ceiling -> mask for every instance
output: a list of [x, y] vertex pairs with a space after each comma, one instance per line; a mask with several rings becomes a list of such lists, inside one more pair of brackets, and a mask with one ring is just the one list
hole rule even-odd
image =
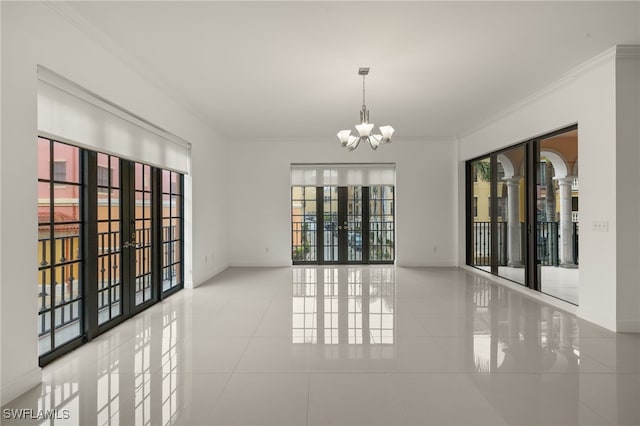
[[452, 139], [484, 122], [516, 102], [560, 79], [564, 73], [617, 44], [640, 44], [640, 3], [636, 2], [349, 2], [143, 2], [70, 2], [65, 9], [118, 51], [147, 75], [230, 140], [284, 139], [289, 140], [324, 140], [357, 123], [362, 99], [362, 79], [357, 73], [360, 66], [372, 68], [367, 80], [367, 102], [373, 122], [379, 125], [391, 124], [396, 130], [396, 140]]

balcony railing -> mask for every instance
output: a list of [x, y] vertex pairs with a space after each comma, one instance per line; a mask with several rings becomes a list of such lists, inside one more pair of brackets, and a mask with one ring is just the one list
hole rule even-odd
[[[39, 308], [40, 313], [39, 334], [41, 338], [49, 333], [51, 329], [51, 308], [56, 310], [54, 327], [58, 334], [65, 328], [76, 324], [80, 318], [80, 306], [78, 302], [83, 292], [77, 287], [80, 281], [78, 277], [68, 273], [65, 268], [61, 268], [57, 265], [77, 265], [81, 257], [80, 246], [80, 235], [75, 234], [63, 236], [56, 236], [53, 241], [57, 257], [55, 274], [51, 276], [51, 246], [52, 242], [50, 238], [38, 238], [39, 270]], [[179, 237], [176, 232], [175, 226], [167, 226], [162, 228], [162, 237], [165, 242], [163, 249], [163, 266], [162, 273], [163, 289], [166, 290], [165, 280], [169, 282], [176, 277], [178, 269], [174, 264], [179, 258], [175, 251], [177, 244], [174, 240]], [[102, 232], [97, 234], [99, 255], [118, 253], [120, 249], [120, 231]], [[150, 238], [150, 229], [138, 229], [136, 233], [136, 241], [143, 241], [143, 237]], [[104, 296], [102, 301], [99, 300], [99, 311], [108, 308], [108, 304]], [[51, 300], [51, 285], [55, 286], [55, 300]], [[69, 288], [76, 291], [64, 291]], [[67, 297], [71, 292], [71, 298]]]
[[[543, 266], [556, 266], [560, 265], [559, 250], [559, 222], [538, 222], [536, 227], [537, 237], [537, 260]], [[474, 222], [472, 234], [472, 264], [476, 266], [491, 266], [491, 222]], [[498, 266], [508, 266], [508, 222], [497, 222], [497, 256]], [[579, 227], [578, 222], [572, 222], [573, 263], [578, 265], [578, 249]], [[525, 253], [526, 231], [524, 223], [520, 223], [520, 230], [521, 254]]]

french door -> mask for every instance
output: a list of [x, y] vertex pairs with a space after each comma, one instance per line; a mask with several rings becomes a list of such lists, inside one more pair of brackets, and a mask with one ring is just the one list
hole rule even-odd
[[183, 177], [178, 173], [123, 159], [110, 155], [91, 151], [39, 137], [38, 148], [39, 173], [38, 196], [39, 344], [40, 365], [44, 365], [150, 306], [183, 286], [182, 250]]
[[[110, 187], [102, 187], [99, 181], [97, 187], [98, 258], [98, 288], [97, 297], [98, 331], [116, 324], [139, 312], [159, 300], [159, 290], [155, 284], [158, 280], [159, 266], [157, 261], [161, 236], [156, 232], [158, 217], [158, 174], [155, 169], [148, 165], [97, 153], [97, 169], [98, 181], [101, 174], [106, 174], [103, 183], [109, 183]], [[112, 195], [106, 197], [109, 203], [107, 209], [101, 208], [103, 193]], [[109, 172], [100, 172], [108, 166]]]
[[294, 264], [310, 263], [331, 264], [348, 264], [393, 263], [395, 258], [394, 229], [394, 187], [390, 185], [379, 185], [375, 186], [328, 186], [322, 187], [292, 186], [292, 259]]

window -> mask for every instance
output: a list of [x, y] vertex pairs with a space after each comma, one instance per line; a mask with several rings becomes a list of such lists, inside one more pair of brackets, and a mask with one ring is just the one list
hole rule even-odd
[[478, 198], [479, 197], [475, 196], [473, 198], [473, 217], [477, 217], [478, 215]]
[[66, 167], [67, 166], [66, 161], [54, 161], [53, 164], [53, 180], [56, 181], [62, 181], [60, 182], [66, 181], [67, 178]]
[[97, 165], [97, 178], [98, 192], [106, 193], [108, 190], [107, 188], [110, 184], [110, 171], [108, 167]]

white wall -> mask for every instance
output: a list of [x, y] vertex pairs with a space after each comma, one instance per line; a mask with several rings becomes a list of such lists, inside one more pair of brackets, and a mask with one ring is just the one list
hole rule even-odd
[[[567, 74], [563, 80], [519, 104], [491, 123], [459, 140], [458, 175], [460, 179], [458, 189], [460, 207], [464, 205], [464, 161], [509, 145], [573, 124], [578, 123], [578, 138], [580, 173], [580, 274], [578, 315], [612, 330], [619, 329], [617, 304], [621, 297], [617, 283], [621, 258], [616, 256], [619, 237], [627, 231], [618, 224], [618, 213], [623, 204], [618, 183], [618, 173], [625, 174], [623, 170], [617, 168], [617, 129], [616, 110], [622, 105], [616, 104], [616, 51], [615, 47]], [[459, 210], [458, 225], [461, 232], [459, 236], [459, 263], [464, 266], [464, 207]], [[606, 220], [609, 224], [609, 232], [593, 232], [591, 224], [597, 220]], [[629, 203], [637, 205], [637, 179]], [[640, 322], [626, 327], [636, 327], [636, 331], [640, 331]], [[634, 160], [639, 159], [636, 150]], [[638, 285], [636, 272], [634, 282]]]
[[290, 185], [290, 164], [295, 163], [335, 163], [396, 162], [396, 222], [397, 264], [401, 266], [437, 266], [457, 264], [456, 253], [455, 194], [457, 190], [455, 171], [451, 166], [455, 160], [455, 144], [451, 142], [411, 142], [395, 141], [374, 151], [365, 144], [352, 153], [341, 147], [338, 140], [329, 136], [324, 142], [278, 142], [264, 141], [242, 142], [229, 145], [231, 170], [229, 176], [230, 242], [230, 261], [232, 265], [258, 265], [283, 266], [291, 264]]
[[[2, 372], [2, 404], [40, 382], [37, 348], [37, 289], [36, 285], [37, 241], [36, 66], [41, 64], [105, 98], [192, 143], [192, 175], [187, 178], [186, 237], [194, 246], [185, 248], [188, 255], [193, 252], [193, 262], [187, 258], [186, 279], [196, 285], [228, 266], [226, 209], [214, 200], [226, 199], [227, 164], [225, 143], [202, 121], [193, 116], [160, 89], [97, 42], [91, 40], [80, 30], [48, 6], [29, 2], [13, 3], [2, 2], [2, 110], [0, 188], [2, 196], [0, 215], [0, 269], [2, 346], [1, 350]], [[209, 253], [208, 262], [201, 261], [201, 253]], [[197, 229], [191, 239], [191, 228]]]
[[616, 74], [617, 146], [616, 157], [617, 187], [616, 220], [618, 224], [617, 251], [618, 331], [640, 331], [640, 184], [640, 46], [636, 46], [635, 51], [632, 47], [620, 52], [616, 60]]

